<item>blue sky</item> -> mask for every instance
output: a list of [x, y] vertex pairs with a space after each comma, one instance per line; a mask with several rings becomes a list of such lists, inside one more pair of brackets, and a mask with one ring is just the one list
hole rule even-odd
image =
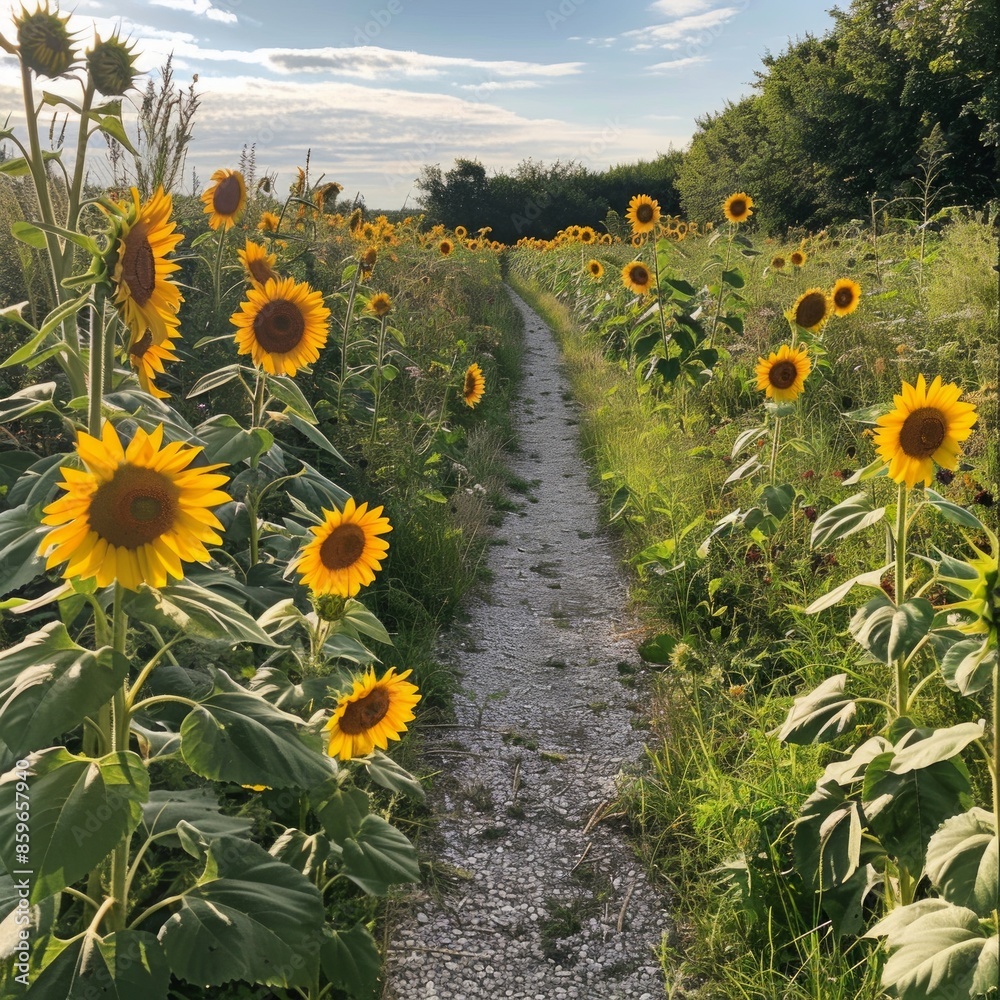
[[[489, 169], [509, 169], [522, 159], [577, 161], [595, 169], [687, 145], [697, 117], [747, 93], [762, 55], [808, 33], [821, 34], [832, 24], [830, 0], [380, 0], [341, 0], [323, 5], [300, 0], [79, 0], [61, 7], [86, 42], [95, 27], [105, 37], [119, 24], [141, 50], [140, 69], [155, 70], [172, 50], [176, 83], [186, 86], [196, 73], [202, 99], [182, 188], [191, 190], [193, 169], [203, 185], [218, 166], [235, 166], [244, 144], [256, 144], [258, 171], [278, 172], [279, 191], [311, 148], [312, 175], [343, 183], [347, 194], [361, 193], [370, 207], [394, 208], [415, 203], [414, 180], [425, 162], [449, 167], [457, 155], [478, 158]], [[18, 123], [19, 77], [12, 57], [0, 58], [0, 113]], [[0, 33], [12, 38], [10, 12], [21, 9], [20, 0], [0, 0]], [[71, 83], [44, 86], [72, 94]]]

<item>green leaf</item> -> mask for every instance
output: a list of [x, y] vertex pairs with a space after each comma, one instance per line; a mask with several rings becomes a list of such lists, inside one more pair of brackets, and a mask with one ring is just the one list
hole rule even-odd
[[311, 424], [317, 424], [317, 417], [312, 407], [294, 379], [285, 376], [267, 375], [267, 389], [274, 398], [285, 404], [287, 412], [293, 413]]
[[762, 491], [761, 498], [770, 515], [780, 521], [789, 513], [796, 496], [796, 491], [793, 486], [786, 484], [782, 485], [769, 485]]
[[316, 886], [292, 867], [274, 859], [257, 844], [229, 836], [214, 840], [208, 847], [204, 873], [180, 901], [180, 909], [163, 924], [158, 935], [175, 976], [203, 986], [217, 986], [235, 979], [281, 987], [310, 984], [317, 966], [320, 937], [325, 915], [322, 898]]
[[419, 779], [381, 751], [376, 749], [373, 753], [363, 758], [359, 762], [366, 770], [370, 778], [377, 784], [392, 791], [408, 794], [422, 801], [425, 797], [425, 793]]
[[330, 690], [336, 691], [342, 683], [338, 674], [304, 678], [301, 684], [294, 684], [281, 669], [270, 667], [263, 667], [258, 670], [250, 680], [249, 689], [279, 708], [305, 717], [323, 707]]
[[991, 636], [986, 636], [962, 640], [953, 644], [941, 660], [940, 668], [946, 684], [951, 690], [955, 690], [967, 697], [977, 693], [991, 684], [998, 654], [996, 646], [991, 644]]
[[309, 732], [298, 717], [280, 710], [257, 694], [247, 691], [220, 671], [215, 671], [215, 691], [188, 714], [181, 725], [182, 756], [194, 772], [206, 778], [230, 781], [246, 785], [264, 784], [273, 788], [317, 786], [337, 771], [333, 762], [321, 752], [319, 739]]
[[44, 572], [45, 561], [38, 553], [39, 543], [52, 528], [41, 524], [40, 511], [35, 507], [24, 505], [0, 512], [0, 596], [6, 595], [30, 582]]
[[31, 385], [14, 393], [0, 401], [0, 423], [20, 420], [32, 414], [47, 412], [62, 416], [54, 401], [57, 386], [55, 382], [45, 382]]
[[213, 371], [199, 379], [185, 397], [189, 399], [211, 390], [217, 388], [239, 377], [244, 366], [237, 364], [232, 364]]
[[667, 633], [663, 633], [644, 641], [639, 645], [638, 650], [640, 657], [647, 662], [662, 665], [670, 663], [671, 653], [677, 644], [678, 640]]
[[330, 854], [330, 841], [323, 832], [310, 835], [298, 829], [286, 828], [271, 847], [269, 853], [278, 860], [290, 866], [307, 877], [315, 879], [322, 870], [323, 866]]
[[378, 642], [389, 645], [393, 645], [391, 637], [377, 617], [359, 601], [355, 599], [349, 599], [345, 604], [343, 613], [339, 623], [346, 632], [356, 638], [360, 635], [364, 635]]
[[324, 975], [335, 988], [346, 992], [355, 1000], [375, 1000], [380, 994], [380, 975], [382, 967], [382, 959], [376, 942], [363, 923], [359, 922], [350, 930], [340, 931], [328, 926], [324, 928], [325, 938], [320, 954], [320, 962]]
[[954, 904], [968, 907], [984, 918], [1000, 907], [998, 896], [1000, 884], [1000, 863], [998, 859], [998, 839], [994, 815], [986, 810], [974, 806], [969, 812], [948, 818], [934, 834], [928, 843], [926, 859], [926, 873], [944, 898]]
[[314, 444], [334, 457], [345, 465], [350, 465], [324, 434], [310, 422], [304, 419], [294, 412], [288, 411], [281, 413], [274, 411], [268, 411], [267, 415], [272, 422], [279, 425], [287, 423], [300, 432]]
[[24, 221], [17, 221], [10, 225], [11, 234], [20, 241], [35, 249], [44, 250], [47, 245], [46, 235], [40, 227]]
[[924, 899], [906, 906], [897, 907], [867, 933], [864, 937], [885, 937], [890, 956], [883, 971], [883, 983], [894, 990], [901, 1000], [958, 1000], [986, 995], [995, 988], [1000, 976], [997, 934], [987, 937], [975, 913], [967, 908], [955, 906], [942, 899]]
[[20, 756], [51, 744], [54, 738], [75, 728], [109, 701], [120, 687], [129, 670], [129, 660], [109, 647], [93, 652], [75, 644], [62, 623], [50, 623], [18, 644], [0, 653], [0, 736], [12, 752]]
[[157, 836], [161, 844], [178, 847], [180, 842], [176, 834], [168, 835], [182, 820], [194, 827], [209, 840], [225, 835], [240, 837], [248, 835], [254, 824], [251, 818], [228, 815], [221, 812], [217, 794], [207, 787], [179, 790], [154, 790], [142, 807], [142, 828], [139, 834], [144, 837]]
[[743, 318], [737, 315], [727, 315], [719, 317], [719, 322], [726, 326], [736, 334], [742, 335], [744, 331], [744, 322]]
[[745, 284], [745, 280], [742, 274], [739, 270], [732, 269], [722, 271], [722, 281], [733, 288], [742, 288]]
[[852, 619], [849, 627], [857, 642], [874, 657], [884, 663], [888, 664], [909, 656], [927, 633], [935, 615], [934, 607], [924, 598], [916, 598], [898, 607], [883, 594], [878, 594], [858, 610]]
[[984, 530], [984, 525], [974, 514], [962, 507], [948, 501], [935, 491], [929, 488], [925, 490], [923, 502], [931, 506], [944, 516], [947, 520], [967, 528], [979, 531]]
[[821, 891], [841, 885], [855, 874], [861, 862], [862, 835], [865, 824], [859, 802], [845, 796], [840, 785], [832, 781], [820, 781], [815, 792], [806, 800], [795, 823], [794, 846], [797, 867], [806, 878], [812, 881], [815, 889]]
[[822, 742], [829, 742], [853, 727], [856, 705], [853, 699], [845, 696], [846, 674], [841, 673], [830, 677], [813, 690], [796, 698], [784, 724], [777, 735], [782, 742], [804, 745]]
[[415, 850], [409, 840], [398, 830], [379, 815], [371, 814], [365, 816], [355, 837], [343, 843], [342, 869], [344, 874], [371, 895], [383, 895], [392, 884], [419, 882], [420, 878], [419, 867]]
[[893, 563], [879, 569], [860, 574], [847, 580], [813, 602], [805, 610], [805, 614], [814, 614], [833, 606], [841, 601], [850, 591], [855, 586], [863, 586], [870, 589], [881, 590], [881, 580], [884, 574], [892, 567]]
[[170, 981], [170, 969], [160, 944], [154, 934], [132, 930], [120, 930], [103, 938], [87, 933], [71, 941], [42, 971], [24, 994], [25, 1000], [52, 1000], [56, 997], [67, 1000], [92, 1000], [96, 997], [106, 1000], [166, 1000]]
[[723, 486], [738, 481], [751, 475], [764, 467], [755, 454], [745, 461], [724, 480]]
[[863, 492], [854, 495], [819, 516], [813, 526], [810, 543], [814, 547], [836, 541], [862, 530], [881, 520], [885, 513], [886, 507], [873, 508], [870, 496]]
[[828, 764], [822, 776], [820, 781], [832, 780], [845, 787], [862, 780], [869, 764], [878, 756], [892, 750], [892, 744], [882, 736], [875, 736], [870, 738], [861, 745], [855, 748], [848, 759], [844, 761], [836, 761]]
[[749, 443], [767, 436], [770, 432], [766, 427], [762, 426], [752, 427], [740, 433], [735, 440], [732, 449], [730, 458], [734, 459], [744, 450]]
[[205, 443], [205, 457], [211, 463], [223, 463], [227, 465], [236, 465], [247, 459], [257, 458], [266, 452], [273, 445], [274, 438], [270, 431], [260, 426], [246, 431], [230, 414], [217, 414], [195, 427], [196, 435]]
[[330, 779], [322, 785], [309, 791], [309, 798], [313, 811], [322, 824], [326, 833], [341, 847], [346, 840], [357, 836], [364, 818], [369, 814], [370, 797], [364, 790], [345, 784], [342, 776], [347, 773], [342, 771], [342, 775]]
[[126, 594], [125, 607], [130, 616], [161, 628], [185, 632], [185, 636], [196, 641], [233, 643], [246, 642], [269, 646], [277, 645], [257, 623], [253, 616], [229, 599], [190, 580], [185, 580], [157, 589], [145, 586], [138, 592]]
[[100, 117], [92, 115], [99, 123], [98, 127], [100, 131], [114, 139], [135, 157], [140, 155], [133, 146], [120, 119], [112, 115]]
[[893, 773], [901, 774], [953, 758], [974, 741], [983, 737], [984, 733], [983, 727], [976, 723], [961, 723], [950, 727], [926, 730], [920, 729], [911, 730], [897, 746], [895, 756], [889, 768]]
[[[135, 829], [141, 818], [141, 803], [148, 798], [149, 778], [140, 756], [132, 752], [118, 751], [96, 759], [71, 754], [63, 747], [52, 747], [31, 756], [27, 782], [31, 804], [31, 832], [29, 865], [22, 864], [17, 851], [14, 822], [0, 823], [0, 857], [8, 871], [29, 867], [35, 872], [29, 902], [39, 902], [85, 876], [105, 858], [122, 838]], [[0, 815], [13, 816], [20, 784], [17, 771], [11, 771], [0, 777]]]
[[680, 293], [685, 297], [692, 297], [697, 293], [697, 289], [691, 284], [685, 280], [668, 277], [665, 274], [661, 279], [663, 284]]

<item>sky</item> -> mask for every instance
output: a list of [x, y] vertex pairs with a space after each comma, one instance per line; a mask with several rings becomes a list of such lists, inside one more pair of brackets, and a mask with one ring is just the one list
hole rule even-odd
[[[310, 178], [339, 181], [348, 196], [362, 195], [369, 208], [417, 207], [415, 181], [425, 163], [450, 168], [458, 155], [479, 160], [489, 171], [510, 169], [523, 159], [574, 161], [594, 170], [687, 146], [699, 117], [749, 93], [762, 56], [808, 34], [821, 35], [832, 25], [831, 0], [330, 0], [322, 5], [311, 0], [78, 0], [59, 5], [85, 47], [96, 30], [105, 38], [117, 28], [136, 45], [139, 69], [154, 73], [172, 51], [175, 84], [186, 88], [195, 75], [201, 100], [181, 190], [204, 189], [216, 168], [237, 166], [243, 146], [254, 146], [257, 172], [277, 174], [278, 191], [283, 190], [310, 149]], [[24, 116], [17, 59], [0, 51], [0, 115], [23, 128]], [[0, 34], [13, 41], [12, 14], [21, 10], [21, 0], [0, 0]], [[98, 138], [88, 163], [97, 182], [110, 175]], [[72, 96], [81, 92], [75, 81], [42, 81], [43, 88]], [[126, 125], [135, 117], [126, 100]]]

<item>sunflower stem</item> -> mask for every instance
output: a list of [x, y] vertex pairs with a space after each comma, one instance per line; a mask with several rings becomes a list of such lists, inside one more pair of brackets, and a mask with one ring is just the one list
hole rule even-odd
[[[114, 930], [124, 930], [127, 910], [127, 879], [131, 834], [126, 834], [114, 848], [111, 860], [111, 890], [115, 905], [108, 920]], [[128, 750], [130, 723], [130, 712], [128, 706], [128, 681], [127, 677], [113, 698], [112, 709], [113, 724], [111, 746], [113, 751], [124, 752]], [[118, 655], [125, 656], [128, 628], [128, 616], [123, 607], [124, 588], [117, 580], [115, 584], [113, 611], [113, 649]]]
[[[82, 104], [73, 176], [68, 200], [67, 219], [67, 229], [76, 230], [81, 208], [81, 195], [83, 184], [86, 152], [90, 133], [88, 121], [95, 93], [95, 83], [88, 73]], [[72, 265], [73, 244], [67, 242], [64, 259], [64, 264]]]
[[379, 413], [383, 387], [382, 382], [383, 356], [384, 352], [386, 332], [388, 321], [388, 313], [381, 317], [380, 331], [377, 342], [374, 377], [374, 401], [372, 427], [370, 442], [374, 445], [377, 436]]
[[347, 364], [350, 322], [352, 315], [361, 269], [359, 264], [354, 273], [348, 299], [344, 322], [341, 353], [341, 364], [340, 377], [338, 382], [337, 403], [337, 415], [339, 420], [341, 409], [342, 394], [347, 375]]
[[[898, 609], [905, 601], [906, 575], [907, 513], [908, 490], [904, 482], [898, 486], [898, 494], [894, 540], [895, 558], [895, 603]], [[906, 657], [898, 657], [895, 664], [895, 696], [897, 716], [905, 716], [909, 708], [908, 674]]]
[[775, 416], [774, 427], [772, 437], [772, 444], [769, 465], [769, 479], [770, 485], [774, 485], [776, 481], [776, 467], [779, 449], [782, 421], [781, 417]]
[[736, 223], [730, 223], [730, 230], [726, 258], [722, 273], [719, 282], [720, 286], [708, 347], [710, 349], [714, 348], [714, 343], [717, 331], [719, 318], [721, 313], [723, 297], [725, 290], [725, 281], [724, 276], [729, 267], [733, 242], [736, 232]]
[[661, 330], [661, 337], [663, 345], [664, 359], [666, 361], [669, 355], [669, 345], [670, 341], [667, 332], [663, 309], [662, 295], [660, 287], [660, 276], [658, 264], [658, 260], [657, 243], [654, 234], [653, 245], [653, 254], [654, 272], [656, 280], [657, 309]]
[[221, 282], [222, 260], [227, 230], [225, 226], [221, 226], [219, 230], [219, 236], [216, 257], [213, 270], [214, 294], [214, 300], [215, 310], [218, 311], [221, 303]]
[[100, 438], [102, 426], [102, 405], [105, 388], [106, 367], [105, 362], [105, 338], [108, 332], [104, 330], [103, 303], [94, 301], [90, 313], [90, 344], [88, 360], [89, 371], [88, 388], [88, 431], [91, 436]]

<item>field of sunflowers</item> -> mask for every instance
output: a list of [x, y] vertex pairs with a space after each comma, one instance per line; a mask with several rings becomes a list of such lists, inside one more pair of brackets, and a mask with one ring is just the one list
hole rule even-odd
[[[248, 159], [216, 171], [199, 198], [176, 197], [159, 185], [93, 191], [87, 184], [88, 138], [99, 133], [132, 152], [120, 100], [134, 85], [134, 48], [115, 35], [77, 53], [61, 16], [44, 7], [16, 19], [27, 125], [1, 134], [19, 153], [0, 162], [0, 489], [0, 865], [0, 996], [159, 998], [247, 997], [372, 998], [380, 993], [379, 898], [422, 875], [413, 841], [423, 792], [411, 722], [445, 716], [453, 676], [436, 661], [435, 644], [476, 582], [488, 529], [502, 514], [520, 358], [519, 319], [502, 284], [505, 276], [556, 328], [582, 414], [583, 435], [645, 626], [640, 655], [658, 667], [647, 769], [620, 789], [643, 857], [673, 891], [683, 932], [664, 939], [661, 959], [669, 996], [987, 998], [998, 980], [998, 861], [1000, 725], [997, 344], [995, 219], [957, 210], [929, 237], [901, 220], [770, 240], [755, 235], [753, 192], [733, 192], [710, 220], [672, 218], [641, 192], [604, 223], [504, 248], [488, 236], [345, 207], [339, 185], [302, 169], [283, 187]], [[72, 161], [43, 149], [41, 111], [51, 105], [76, 118], [80, 139]], [[40, 81], [76, 72], [82, 83], [78, 102], [43, 92]]]

